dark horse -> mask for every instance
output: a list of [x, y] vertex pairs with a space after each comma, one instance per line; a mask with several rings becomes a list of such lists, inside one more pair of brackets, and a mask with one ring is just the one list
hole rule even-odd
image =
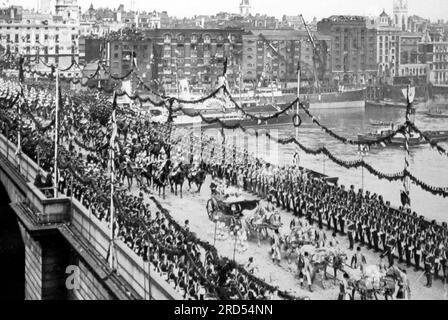
[[[187, 178], [188, 172], [188, 168], [181, 164], [175, 169], [175, 171], [170, 174], [169, 179], [171, 188], [171, 192], [174, 192], [177, 197], [177, 188], [179, 185], [180, 192], [180, 196], [182, 199], [182, 189], [186, 176]], [[174, 189], [173, 187], [174, 184]]]
[[154, 142], [149, 144], [148, 145], [147, 150], [147, 154], [153, 158], [151, 159], [158, 160], [160, 155], [162, 151], [163, 148], [166, 154], [166, 148], [162, 143], [158, 142]]
[[204, 182], [206, 178], [206, 174], [204, 162], [203, 164], [203, 161], [196, 172], [191, 172], [191, 168], [189, 171], [187, 175], [188, 182], [189, 186], [189, 189], [191, 189], [191, 183], [194, 182], [198, 188], [197, 192], [200, 192], [201, 190], [202, 185]]
[[169, 179], [169, 175], [171, 163], [169, 159], [164, 163], [163, 167], [153, 171], [153, 183], [158, 191], [160, 197], [161, 191], [162, 189], [163, 191], [163, 199], [165, 199], [165, 189]]

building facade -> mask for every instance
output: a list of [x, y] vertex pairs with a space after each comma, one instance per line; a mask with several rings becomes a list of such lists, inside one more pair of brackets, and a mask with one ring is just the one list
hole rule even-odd
[[153, 40], [153, 53], [152, 74], [153, 78], [161, 82], [166, 90], [176, 90], [179, 79], [188, 79], [192, 86], [205, 87], [209, 86], [213, 88], [217, 85], [218, 78], [223, 72], [223, 62], [226, 56], [228, 59], [227, 78], [230, 83], [234, 83], [238, 77], [238, 72], [242, 57], [242, 41], [243, 29], [163, 29], [147, 30], [145, 33], [147, 38]]
[[[152, 40], [147, 37], [142, 33], [131, 29], [127, 29], [124, 31], [116, 32], [108, 35], [104, 44], [99, 44], [101, 54], [106, 62], [106, 64], [109, 68], [110, 75], [117, 77], [122, 77], [126, 75], [133, 69], [143, 81], [148, 84], [151, 82], [152, 76], [153, 44]], [[132, 79], [134, 85], [137, 79]]]
[[376, 33], [376, 55], [377, 59], [376, 61], [378, 69], [378, 83], [393, 84], [394, 78], [398, 71], [398, 65], [397, 56], [399, 39], [399, 35], [402, 30], [394, 26], [393, 19], [383, 10], [379, 17], [368, 21], [368, 28], [373, 29]]
[[[301, 77], [303, 84], [313, 82], [314, 78], [313, 45], [308, 40], [308, 35], [306, 31], [290, 30], [253, 30], [243, 35], [243, 51], [242, 68], [243, 80], [246, 82], [275, 81], [283, 87], [297, 87], [297, 67], [300, 60], [301, 72]], [[321, 60], [317, 59], [317, 61], [323, 61], [322, 65], [315, 65], [318, 70], [318, 76], [321, 81], [329, 77], [326, 73], [330, 60], [327, 49], [331, 47], [329, 36], [316, 35], [317, 45], [325, 48], [325, 54]], [[324, 73], [319, 72], [323, 68]]]
[[[79, 21], [72, 12], [79, 12], [79, 9], [74, 10], [71, 5], [65, 9], [70, 11], [66, 13], [62, 7], [57, 8], [60, 15], [51, 15], [32, 12], [23, 10], [19, 20], [17, 19], [19, 11], [10, 10], [10, 16], [8, 17], [3, 16], [0, 20], [0, 45], [7, 50], [21, 54], [33, 60], [35, 68], [42, 71], [49, 71], [48, 65], [54, 64], [61, 68], [65, 68], [71, 65], [73, 59], [78, 60], [78, 49]], [[65, 76], [70, 76], [70, 71]]]
[[332, 81], [338, 85], [358, 85], [375, 83], [378, 71], [377, 60], [377, 33], [375, 29], [367, 28], [366, 18], [359, 16], [332, 16], [318, 22], [317, 27], [318, 33], [331, 36], [331, 61], [330, 65], [332, 76]]
[[427, 83], [427, 68], [426, 64], [420, 61], [418, 51], [421, 40], [423, 35], [418, 33], [400, 32], [399, 36], [397, 56], [398, 62], [397, 71], [394, 80], [394, 84], [408, 84], [409, 82], [417, 84]]
[[448, 86], [448, 41], [435, 41], [427, 34], [418, 45], [419, 58], [421, 62], [426, 64], [428, 73], [427, 77], [428, 81], [434, 85], [439, 85]]

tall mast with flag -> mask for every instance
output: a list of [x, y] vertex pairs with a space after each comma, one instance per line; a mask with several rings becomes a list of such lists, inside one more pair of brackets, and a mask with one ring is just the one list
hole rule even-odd
[[410, 166], [409, 159], [410, 157], [409, 144], [411, 129], [409, 125], [411, 122], [412, 103], [413, 103], [415, 95], [415, 88], [408, 85], [407, 89], [403, 89], [403, 94], [406, 94], [407, 98], [406, 120], [406, 124], [404, 136], [405, 140], [404, 145], [405, 143], [405, 164], [403, 182], [404, 193], [401, 194], [401, 201], [404, 207], [410, 208], [411, 204], [410, 199], [410, 183], [407, 174]]
[[58, 147], [59, 139], [58, 135], [59, 131], [59, 111], [60, 97], [59, 76], [59, 69], [55, 68], [56, 78], [56, 92], [55, 113], [55, 137], [54, 158], [54, 182], [55, 194], [55, 198], [58, 197]]
[[112, 131], [109, 144], [110, 150], [110, 164], [109, 168], [110, 172], [110, 181], [111, 185], [110, 194], [110, 226], [109, 224], [110, 232], [110, 243], [108, 253], [108, 259], [110, 268], [114, 270], [115, 268], [115, 259], [114, 236], [114, 224], [115, 220], [114, 197], [114, 191], [115, 175], [114, 177], [115, 169], [115, 143], [117, 136], [117, 123], [116, 119], [117, 97], [116, 93], [114, 90], [112, 112], [111, 119]]

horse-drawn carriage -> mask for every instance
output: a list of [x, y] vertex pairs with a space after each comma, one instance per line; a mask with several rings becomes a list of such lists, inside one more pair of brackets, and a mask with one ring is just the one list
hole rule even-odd
[[349, 280], [349, 285], [352, 289], [352, 299], [354, 299], [355, 292], [358, 292], [362, 300], [371, 300], [373, 299], [378, 300], [378, 296], [384, 295], [386, 299], [393, 296], [396, 290], [398, 283], [405, 281], [405, 275], [395, 267], [390, 268], [386, 273], [380, 272], [378, 266], [372, 265], [366, 267], [362, 275]]
[[229, 196], [221, 194], [214, 194], [208, 201], [206, 207], [208, 216], [211, 221], [217, 221], [224, 222], [227, 226], [231, 225], [233, 220], [239, 220], [243, 215], [243, 211], [248, 210], [253, 210], [258, 206], [259, 200], [253, 198], [242, 196]]

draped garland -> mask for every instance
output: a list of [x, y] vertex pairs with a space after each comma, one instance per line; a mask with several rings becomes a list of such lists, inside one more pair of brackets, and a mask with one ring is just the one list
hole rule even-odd
[[430, 144], [431, 148], [432, 148], [438, 151], [439, 153], [448, 157], [448, 151], [442, 147], [436, 142], [435, 142], [421, 131], [421, 130], [416, 127], [414, 123], [409, 123], [410, 128], [415, 132], [419, 134], [424, 140]]
[[[299, 100], [297, 98], [282, 110], [266, 117], [253, 115], [245, 111], [234, 99], [224, 84], [208, 95], [195, 100], [186, 100], [168, 96], [156, 95], [165, 100], [157, 102], [148, 97], [143, 98], [137, 94], [131, 95], [124, 91], [119, 92], [121, 96], [125, 95], [132, 100], [138, 100], [144, 102], [149, 102], [157, 106], [163, 106], [167, 107], [170, 113], [180, 111], [184, 114], [191, 117], [199, 116], [204, 123], [211, 124], [218, 123], [222, 128], [229, 129], [240, 129], [245, 132], [248, 131], [239, 123], [228, 125], [217, 117], [212, 119], [207, 118], [200, 112], [195, 112], [191, 113], [184, 110], [180, 104], [199, 104], [217, 96], [222, 90], [229, 97], [231, 102], [247, 117], [261, 121], [266, 121], [276, 118], [292, 109]], [[446, 196], [445, 188], [431, 187], [413, 176], [411, 178], [410, 173], [406, 171], [393, 174], [386, 174], [377, 170], [362, 160], [350, 161], [346, 161], [339, 159], [335, 156], [326, 148], [313, 149], [307, 148], [301, 144], [294, 138], [288, 139], [278, 139], [277, 143], [284, 144], [294, 143], [307, 153], [312, 154], [323, 154], [329, 157], [335, 163], [348, 169], [363, 167], [371, 173], [381, 179], [392, 181], [403, 179], [405, 175], [410, 177], [413, 182], [429, 193]], [[302, 103], [298, 103], [300, 107], [310, 119], [330, 136], [345, 144], [373, 146], [378, 144], [390, 142], [393, 137], [399, 133], [403, 133], [407, 128], [411, 128], [423, 137], [426, 141], [430, 143], [431, 147], [443, 154], [448, 155], [447, 151], [421, 132], [415, 125], [407, 121], [406, 123], [386, 136], [370, 141], [360, 141], [346, 138], [339, 135], [324, 125], [305, 108]], [[68, 82], [77, 83], [81, 82], [81, 85], [107, 93], [112, 93], [114, 89], [110, 89], [94, 85], [89, 85], [87, 80], [85, 84], [80, 80], [69, 79]], [[125, 76], [117, 78], [116, 80], [123, 80], [133, 74], [136, 70], [132, 69]], [[138, 81], [147, 89], [151, 89], [144, 83], [141, 78], [137, 76]], [[97, 70], [90, 78], [96, 77], [101, 67], [99, 62]], [[174, 101], [180, 105], [176, 108], [173, 108]], [[273, 139], [267, 132], [266, 137]]]
[[[182, 228], [172, 217], [167, 209], [164, 208], [161, 204], [155, 197], [151, 196], [151, 200], [156, 204], [158, 210], [163, 213], [165, 217], [169, 220], [170, 224], [174, 225], [178, 231], [182, 233], [185, 237], [196, 244], [201, 246], [207, 251], [211, 253], [216, 263], [218, 259], [218, 254], [216, 248], [209, 243], [198, 239], [195, 235], [188, 231]], [[256, 277], [252, 274], [245, 270], [243, 266], [236, 265], [235, 268], [245, 276], [258, 285], [272, 291], [276, 290], [276, 288], [268, 284], [264, 281]], [[279, 296], [289, 300], [298, 300], [299, 298], [293, 296], [283, 291], [279, 291]], [[224, 258], [223, 260], [229, 263], [228, 259]]]

